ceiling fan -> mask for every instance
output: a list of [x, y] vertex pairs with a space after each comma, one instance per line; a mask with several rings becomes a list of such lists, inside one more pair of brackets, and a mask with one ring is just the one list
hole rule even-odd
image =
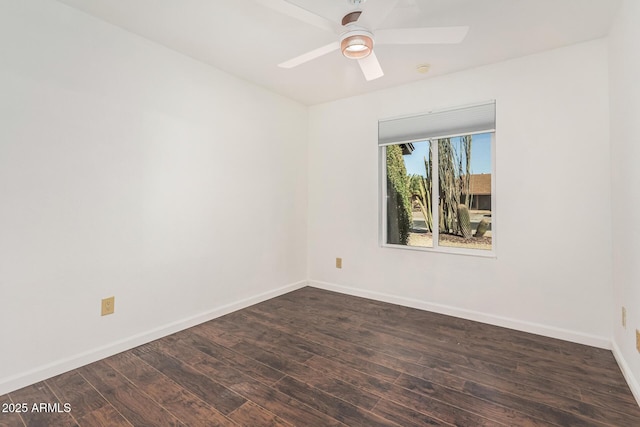
[[309, 11], [286, 0], [256, 0], [258, 3], [312, 25], [335, 33], [339, 36], [338, 40], [278, 64], [281, 68], [292, 68], [338, 50], [346, 57], [357, 61], [367, 81], [374, 80], [384, 75], [374, 51], [374, 46], [386, 44], [454, 44], [461, 43], [470, 28], [466, 26], [414, 28], [377, 29], [397, 5], [399, 0], [345, 0], [348, 4], [349, 10], [343, 17], [339, 25], [321, 16]]

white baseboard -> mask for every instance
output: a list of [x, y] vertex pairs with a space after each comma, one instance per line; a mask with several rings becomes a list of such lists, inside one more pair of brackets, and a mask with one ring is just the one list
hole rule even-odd
[[8, 377], [0, 379], [0, 395], [5, 394], [94, 362], [152, 341], [250, 306], [301, 288], [308, 285], [307, 281], [300, 281], [219, 307], [151, 330], [146, 332], [134, 335], [82, 353], [78, 354]]
[[633, 395], [640, 406], [640, 384], [633, 374], [622, 353], [615, 340], [612, 343], [612, 351], [615, 358], [622, 372], [625, 379], [631, 390]]
[[591, 346], [606, 349], [611, 349], [611, 338], [597, 336], [569, 330], [490, 314], [409, 298], [355, 288], [319, 281], [309, 280], [308, 285], [314, 287], [346, 294], [409, 307], [442, 314], [449, 315], [465, 319], [535, 334]]

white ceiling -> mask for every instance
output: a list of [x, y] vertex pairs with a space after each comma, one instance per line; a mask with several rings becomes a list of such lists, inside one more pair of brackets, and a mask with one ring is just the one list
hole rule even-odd
[[[57, 0], [120, 27], [249, 81], [306, 104], [311, 105], [372, 91], [589, 40], [606, 36], [620, 4], [620, 0], [401, 0], [380, 28], [395, 28], [468, 25], [470, 29], [466, 39], [460, 45], [379, 45], [374, 49], [386, 75], [369, 83], [364, 79], [357, 63], [344, 57], [337, 51], [292, 69], [283, 69], [276, 66], [281, 62], [337, 40], [336, 34], [302, 22], [264, 6], [269, 0]], [[348, 0], [289, 0], [295, 4], [337, 23], [349, 9]], [[427, 75], [416, 72], [416, 66], [426, 63], [432, 66]]]

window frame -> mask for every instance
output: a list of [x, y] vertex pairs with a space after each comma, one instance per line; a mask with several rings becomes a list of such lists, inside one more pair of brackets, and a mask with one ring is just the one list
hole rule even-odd
[[[457, 134], [389, 143], [378, 146], [379, 171], [380, 171], [378, 183], [379, 191], [379, 246], [383, 248], [403, 249], [416, 251], [442, 253], [490, 258], [497, 258], [497, 236], [496, 215], [497, 211], [496, 182], [496, 130], [488, 131], [482, 131]], [[462, 248], [447, 246], [440, 246], [439, 241], [440, 230], [438, 226], [434, 227], [436, 231], [432, 232], [433, 246], [429, 247], [394, 244], [387, 243], [387, 189], [386, 150], [387, 146], [430, 141], [430, 147], [433, 151], [432, 176], [435, 191], [432, 192], [432, 212], [434, 224], [439, 224], [439, 201], [438, 146], [437, 141], [441, 139], [458, 137], [479, 134], [491, 134], [491, 231], [492, 245], [491, 250]]]

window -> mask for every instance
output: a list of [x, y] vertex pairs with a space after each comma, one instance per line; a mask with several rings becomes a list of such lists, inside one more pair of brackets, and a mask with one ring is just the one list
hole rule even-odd
[[495, 202], [494, 191], [495, 103], [491, 102], [450, 110], [445, 110], [417, 116], [379, 121], [379, 145], [381, 170], [381, 243], [385, 246], [400, 247], [482, 255], [493, 255], [495, 246]]

